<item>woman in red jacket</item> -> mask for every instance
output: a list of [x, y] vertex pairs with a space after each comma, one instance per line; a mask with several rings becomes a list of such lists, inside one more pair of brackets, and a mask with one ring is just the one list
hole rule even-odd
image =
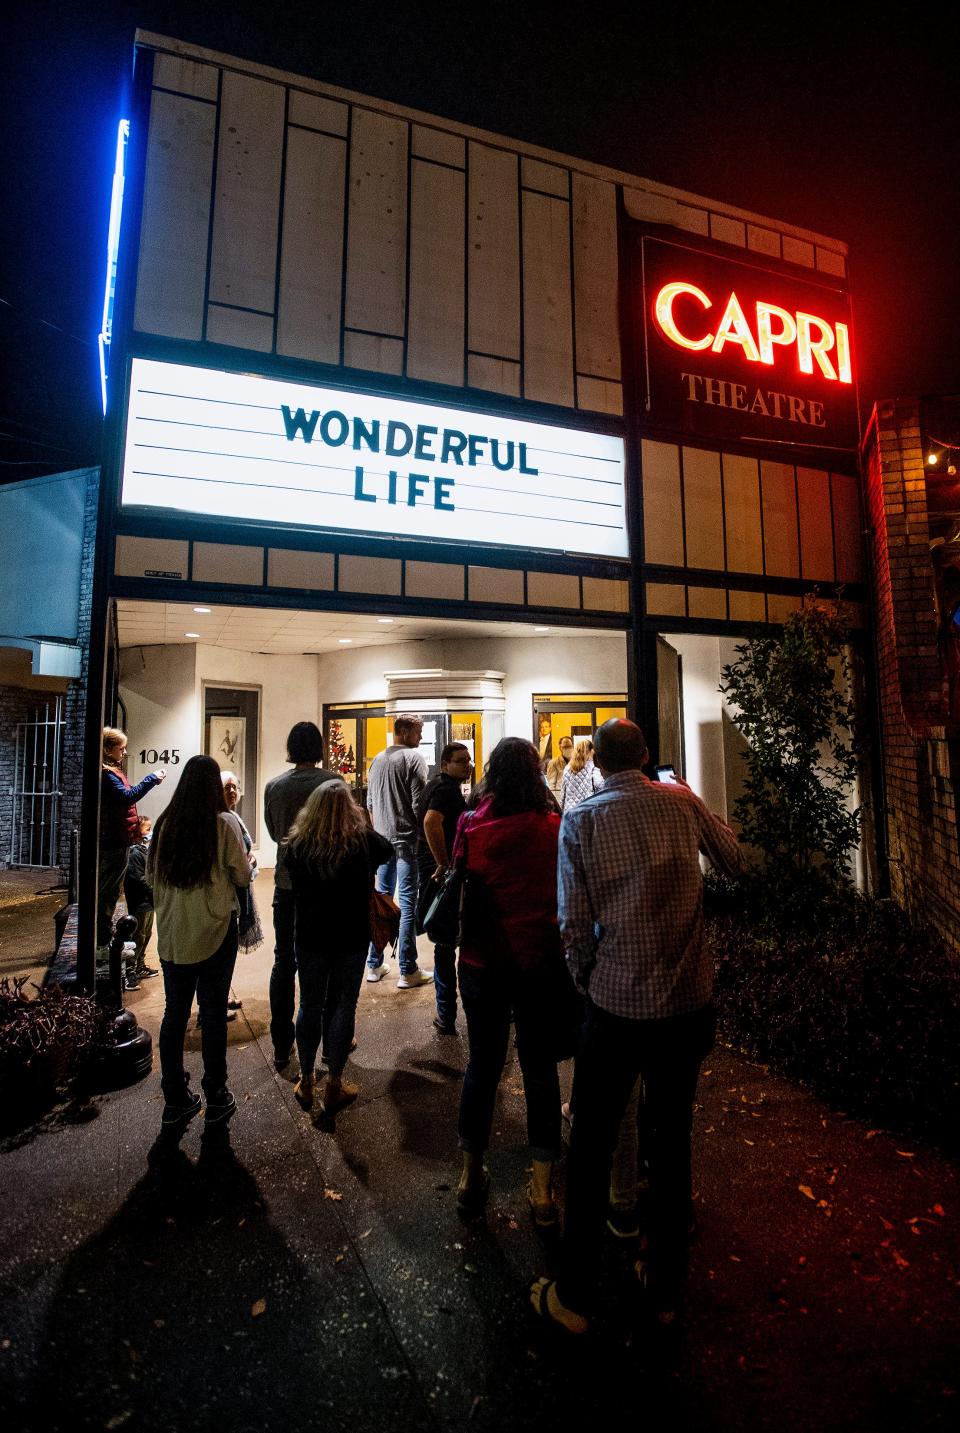
[[558, 1223], [551, 1188], [552, 1165], [560, 1153], [560, 1104], [553, 991], [566, 974], [557, 918], [557, 855], [560, 820], [543, 779], [538, 751], [530, 742], [513, 737], [502, 740], [492, 752], [485, 774], [482, 797], [475, 811], [461, 817], [454, 864], [465, 866], [464, 926], [460, 948], [459, 987], [469, 1036], [469, 1057], [462, 1091], [458, 1130], [463, 1169], [458, 1188], [458, 1207], [468, 1215], [484, 1208], [490, 1182], [482, 1158], [489, 1142], [498, 1085], [505, 1064], [512, 1015], [525, 1094], [533, 1170], [527, 1193], [532, 1215], [540, 1228]]

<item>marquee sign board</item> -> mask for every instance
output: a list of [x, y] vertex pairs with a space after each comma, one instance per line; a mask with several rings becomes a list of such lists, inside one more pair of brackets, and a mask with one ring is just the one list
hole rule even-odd
[[122, 505], [349, 532], [561, 551], [607, 557], [627, 557], [624, 442], [618, 437], [389, 397], [380, 397], [272, 378], [134, 358], [132, 364], [121, 493]]
[[641, 238], [643, 326], [647, 386], [646, 403], [650, 421], [664, 427], [715, 440], [756, 440], [832, 449], [855, 449], [858, 442], [857, 405], [852, 363], [849, 300], [841, 290], [753, 264], [724, 258], [646, 235]]

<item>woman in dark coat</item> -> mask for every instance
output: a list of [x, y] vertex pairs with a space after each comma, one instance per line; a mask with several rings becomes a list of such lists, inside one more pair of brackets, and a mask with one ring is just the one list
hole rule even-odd
[[296, 1025], [296, 1040], [301, 1074], [294, 1096], [305, 1110], [313, 1105], [316, 1056], [322, 1040], [329, 1072], [321, 1105], [328, 1114], [355, 1098], [359, 1089], [342, 1078], [353, 1038], [355, 1015], [370, 936], [370, 902], [376, 869], [394, 855], [390, 843], [371, 828], [345, 783], [332, 780], [313, 789], [297, 816], [287, 838], [285, 865], [294, 891], [296, 959], [300, 991], [300, 1005]]

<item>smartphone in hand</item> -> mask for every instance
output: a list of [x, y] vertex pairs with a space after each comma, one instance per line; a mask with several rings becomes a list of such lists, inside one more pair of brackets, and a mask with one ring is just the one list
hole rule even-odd
[[672, 764], [665, 764], [656, 766], [655, 773], [655, 780], [665, 784], [677, 784], [677, 779], [675, 769]]

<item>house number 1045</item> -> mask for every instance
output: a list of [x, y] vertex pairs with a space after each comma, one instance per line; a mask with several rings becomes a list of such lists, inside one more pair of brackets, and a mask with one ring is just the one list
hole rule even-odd
[[164, 764], [177, 765], [180, 761], [180, 754], [178, 748], [158, 750], [153, 748], [139, 750], [139, 759], [142, 764], [155, 765], [159, 763]]

